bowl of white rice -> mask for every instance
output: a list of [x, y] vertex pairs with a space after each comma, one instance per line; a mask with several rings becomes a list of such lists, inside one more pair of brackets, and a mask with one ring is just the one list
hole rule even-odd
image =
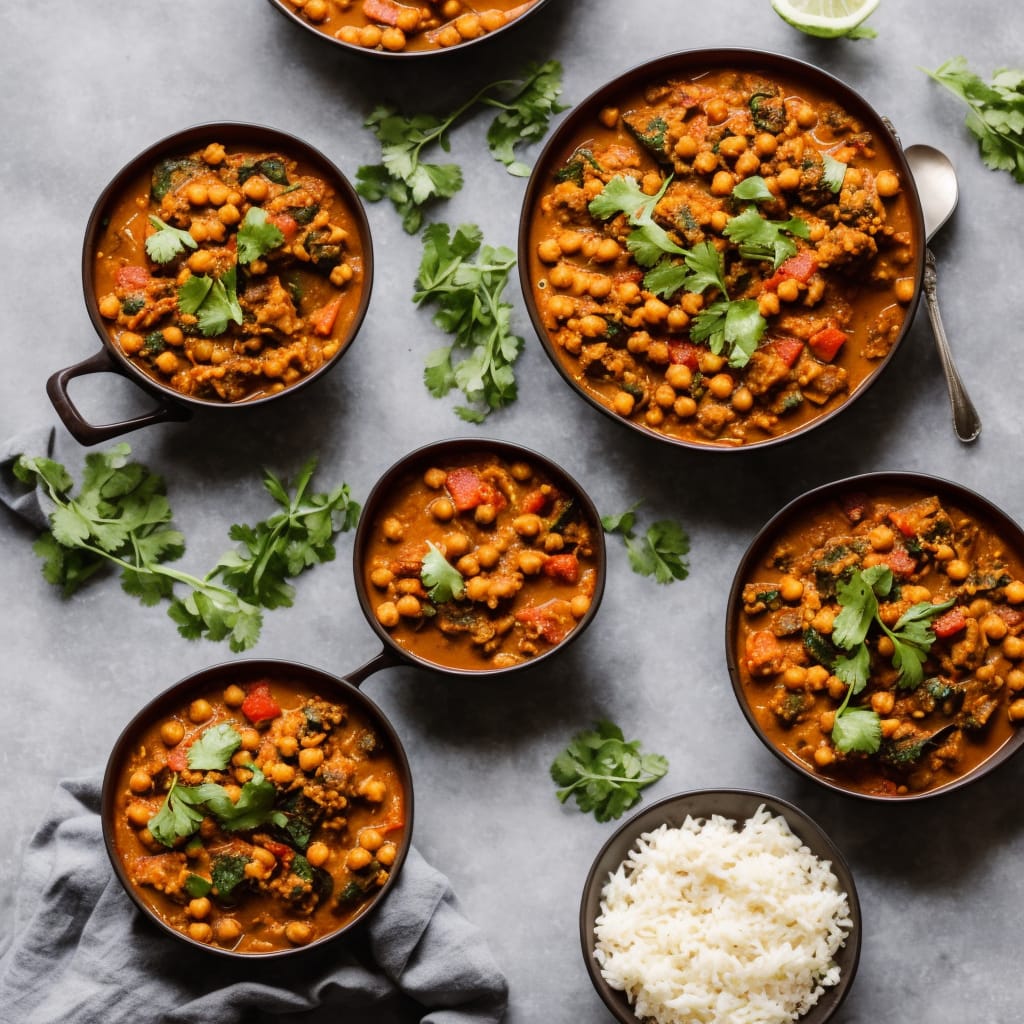
[[846, 996], [857, 969], [861, 940], [860, 909], [853, 878], [840, 850], [812, 819], [789, 802], [753, 791], [729, 789], [686, 792], [654, 803], [622, 825], [601, 849], [588, 875], [579, 912], [583, 955], [594, 987], [621, 1024], [820, 1024], [831, 1019]]

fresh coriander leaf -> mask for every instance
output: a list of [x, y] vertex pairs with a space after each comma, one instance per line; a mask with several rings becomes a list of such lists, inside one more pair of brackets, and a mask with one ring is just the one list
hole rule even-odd
[[759, 175], [752, 175], [739, 183], [733, 188], [732, 193], [738, 199], [755, 202], [774, 201], [777, 197], [770, 191], [764, 178]]
[[600, 721], [594, 728], [575, 735], [567, 748], [556, 757], [550, 768], [551, 778], [560, 787], [555, 795], [564, 804], [572, 795], [580, 810], [586, 813], [593, 813], [598, 821], [608, 821], [619, 817], [639, 800], [641, 790], [664, 776], [668, 769], [668, 759], [656, 754], [640, 754], [640, 740], [626, 742], [620, 728], [609, 721]]
[[784, 221], [774, 221], [764, 218], [755, 206], [747, 206], [742, 213], [730, 219], [723, 231], [724, 235], [736, 244], [742, 258], [753, 260], [770, 260], [775, 270], [786, 259], [796, 254], [797, 248], [790, 235], [807, 239], [809, 235], [809, 228], [805, 221], [797, 217]]
[[737, 367], [745, 366], [767, 328], [767, 322], [761, 314], [755, 300], [722, 301], [713, 303], [695, 316], [691, 326], [690, 337], [694, 342], [706, 342], [714, 354], [726, 354], [730, 366]]
[[150, 214], [148, 218], [151, 225], [158, 230], [146, 238], [145, 249], [148, 256], [155, 262], [161, 264], [169, 262], [186, 249], [196, 249], [198, 244], [189, 232], [169, 225], [157, 216]]
[[991, 169], [1006, 171], [1019, 183], [1024, 183], [1024, 71], [1004, 68], [996, 71], [991, 82], [987, 84], [970, 69], [965, 58], [961, 56], [948, 61], [933, 71], [922, 68], [928, 75], [966, 103], [969, 108], [965, 124], [978, 141], [979, 152], [985, 165]]
[[823, 182], [832, 193], [840, 193], [847, 169], [847, 165], [827, 153], [823, 153]]
[[230, 723], [220, 723], [205, 730], [189, 748], [187, 754], [187, 761], [190, 769], [199, 771], [212, 770], [223, 770], [228, 764], [232, 755], [241, 746], [242, 738], [235, 728]]
[[216, 897], [222, 901], [230, 903], [234, 890], [245, 880], [245, 869], [248, 863], [248, 858], [240, 855], [222, 854], [214, 857], [211, 863], [211, 875], [212, 889]]
[[832, 638], [839, 647], [850, 650], [863, 643], [878, 610], [877, 600], [872, 588], [860, 572], [854, 572], [847, 581], [841, 581], [836, 588], [837, 598], [841, 606], [841, 610], [834, 620]]
[[874, 753], [879, 749], [881, 741], [881, 724], [878, 715], [873, 711], [865, 709], [848, 709], [836, 716], [831, 735], [835, 747], [842, 752], [853, 752]]
[[657, 193], [653, 195], [647, 195], [633, 178], [617, 175], [606, 184], [603, 190], [590, 203], [588, 208], [593, 215], [605, 220], [623, 213], [634, 228], [627, 238], [627, 247], [639, 265], [646, 267], [654, 266], [664, 254], [686, 255], [686, 251], [675, 243], [664, 229], [653, 220], [653, 212], [671, 183], [672, 175], [665, 179]]
[[669, 520], [660, 520], [649, 526], [642, 538], [637, 538], [634, 531], [636, 521], [635, 510], [641, 502], [637, 502], [621, 514], [601, 517], [602, 528], [607, 532], [621, 534], [626, 547], [631, 568], [639, 575], [654, 577], [657, 582], [663, 584], [688, 577], [689, 565], [682, 557], [689, 552], [689, 537], [679, 524]]
[[601, 517], [602, 528], [608, 533], [620, 532], [625, 535], [632, 536], [636, 518], [635, 511], [642, 502], [637, 501], [624, 512], [617, 514], [606, 515]]
[[237, 259], [240, 264], [246, 265], [262, 257], [283, 244], [285, 236], [278, 227], [268, 221], [268, 215], [263, 208], [252, 206], [248, 211], [240, 226], [236, 236], [237, 246]]
[[842, 655], [836, 659], [832, 667], [832, 673], [849, 687], [850, 695], [856, 695], [863, 691], [867, 684], [870, 673], [870, 652], [866, 645], [862, 642], [853, 649], [850, 655]]
[[432, 542], [428, 541], [428, 552], [423, 556], [421, 578], [428, 591], [431, 601], [435, 603], [442, 603], [461, 598], [465, 591], [465, 583], [461, 573], [450, 564], [442, 553]]
[[178, 306], [182, 313], [195, 315], [202, 306], [213, 287], [214, 279], [206, 275], [198, 275], [192, 274], [178, 290]]
[[243, 785], [238, 800], [233, 802], [225, 788], [215, 783], [207, 783], [194, 788], [195, 798], [214, 816], [222, 827], [231, 831], [249, 830], [264, 824], [270, 819], [277, 791], [273, 783], [266, 779], [262, 771], [254, 765], [252, 778]]
[[[429, 301], [436, 305], [434, 324], [454, 337], [450, 347], [429, 354], [424, 379], [428, 390], [436, 396], [445, 395], [452, 386], [460, 389], [470, 403], [455, 410], [464, 419], [479, 423], [492, 411], [503, 407], [517, 398], [517, 386], [513, 367], [523, 348], [523, 339], [511, 332], [511, 305], [501, 298], [516, 261], [512, 250], [481, 245], [481, 232], [475, 225], [461, 225], [453, 234], [447, 224], [432, 224], [423, 232], [423, 251], [413, 301], [417, 306]], [[461, 358], [453, 359], [457, 350]]]
[[531, 65], [521, 89], [508, 100], [485, 95], [480, 101], [501, 111], [492, 122], [487, 133], [488, 146], [494, 158], [504, 164], [509, 173], [518, 176], [529, 176], [530, 167], [516, 159], [515, 150], [521, 144], [538, 141], [546, 134], [552, 116], [568, 108], [558, 102], [562, 89], [562, 68], [558, 62], [552, 60], [539, 65]]
[[148, 829], [156, 840], [168, 848], [172, 848], [178, 839], [191, 835], [196, 831], [205, 815], [199, 808], [201, 802], [196, 797], [194, 789], [179, 785], [176, 773], [166, 797], [160, 808], [147, 824]]

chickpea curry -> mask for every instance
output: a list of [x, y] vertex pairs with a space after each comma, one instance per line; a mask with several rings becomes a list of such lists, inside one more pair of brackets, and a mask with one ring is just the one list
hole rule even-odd
[[845, 493], [800, 511], [766, 538], [739, 580], [731, 634], [738, 686], [749, 714], [772, 745], [802, 767], [845, 789], [877, 796], [897, 796], [940, 788], [970, 772], [1015, 736], [1024, 715], [1024, 555], [1020, 536], [1008, 537], [975, 508], [961, 507], [960, 498], [910, 489], [873, 494]]
[[892, 138], [848, 111], [809, 82], [754, 70], [709, 68], [706, 73], [667, 78], [601, 95], [582, 109], [582, 119], [535, 173], [524, 245], [536, 324], [563, 373], [596, 404], [639, 427], [688, 444], [729, 447], [757, 444], [793, 432], [842, 405], [884, 362], [896, 343], [916, 294], [921, 249]]
[[390, 52], [420, 51], [450, 48], [473, 40], [503, 27], [533, 8], [540, 0], [428, 0], [417, 4], [401, 3], [396, 0], [282, 0], [283, 4], [319, 31], [342, 42], [371, 50]]
[[387, 881], [404, 841], [405, 794], [401, 770], [387, 741], [362, 712], [290, 679], [256, 678], [205, 693], [145, 726], [117, 771], [113, 839], [117, 857], [133, 893], [166, 925], [201, 943], [236, 952], [260, 954], [303, 946], [333, 933], [365, 910]]
[[195, 152], [165, 157], [111, 200], [93, 255], [94, 283], [100, 317], [112, 344], [138, 369], [163, 386], [196, 400], [232, 403], [276, 394], [330, 363], [350, 340], [363, 296], [365, 252], [359, 224], [329, 173], [282, 154], [214, 142]]
[[414, 656], [441, 667], [462, 670], [484, 670], [516, 666], [561, 644], [589, 612], [598, 586], [602, 543], [598, 526], [575, 493], [526, 461], [509, 462], [492, 453], [468, 452], [439, 462], [414, 467], [396, 482], [373, 516], [362, 561], [364, 584], [375, 619], [397, 645]]

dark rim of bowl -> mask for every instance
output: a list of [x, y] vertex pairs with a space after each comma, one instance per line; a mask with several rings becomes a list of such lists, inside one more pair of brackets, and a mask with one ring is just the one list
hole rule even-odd
[[[180, 404], [207, 409], [228, 409], [254, 407], [294, 393], [330, 371], [347, 352], [356, 339], [370, 303], [374, 272], [372, 240], [366, 211], [353, 186], [337, 165], [311, 144], [287, 132], [264, 125], [228, 121], [198, 124], [175, 132], [154, 143], [135, 156], [117, 172], [100, 194], [89, 216], [83, 242], [81, 267], [84, 295], [89, 317], [107, 352], [123, 374], [150, 392]], [[283, 150], [285, 154], [322, 167], [324, 174], [338, 190], [339, 196], [356, 223], [363, 250], [363, 278], [360, 297], [349, 329], [337, 353], [318, 368], [279, 392], [237, 402], [227, 402], [186, 395], [148, 375], [131, 362], [109, 336], [104, 318], [100, 315], [94, 285], [93, 258], [97, 239], [104, 226], [104, 216], [110, 204], [122, 195], [126, 186], [160, 157], [186, 151], [209, 142], [220, 142], [232, 146], [251, 144], [255, 147], [275, 147]]]
[[582, 953], [590, 979], [599, 996], [620, 1024], [641, 1024], [624, 993], [613, 988], [604, 978], [594, 955], [594, 925], [600, 910], [601, 894], [609, 876], [624, 862], [641, 835], [665, 823], [674, 828], [681, 826], [686, 817], [707, 818], [716, 814], [743, 823], [763, 804], [769, 813], [784, 818], [792, 831], [820, 861], [828, 861], [841, 889], [846, 893], [852, 926], [836, 958], [841, 970], [839, 983], [825, 990], [817, 1004], [799, 1019], [798, 1024], [824, 1024], [839, 1008], [845, 999], [857, 973], [862, 939], [862, 915], [854, 878], [843, 853], [817, 822], [797, 806], [781, 798], [752, 790], [727, 788], [688, 791], [665, 797], [639, 811], [618, 828], [603, 844], [592, 864], [584, 885], [579, 914], [579, 928]]
[[[567, 471], [546, 456], [517, 444], [492, 438], [467, 437], [446, 439], [427, 444], [405, 455], [381, 475], [363, 505], [353, 547], [353, 569], [357, 596], [364, 615], [387, 650], [394, 652], [401, 661], [446, 674], [478, 678], [484, 676], [493, 677], [528, 669], [562, 651], [582, 634], [594, 619], [602, 599], [607, 575], [606, 548], [597, 509], [587, 492]], [[494, 454], [507, 461], [529, 461], [539, 466], [544, 473], [578, 499], [593, 529], [597, 581], [589, 609], [562, 641], [533, 657], [510, 666], [475, 669], [446, 666], [429, 660], [401, 647], [377, 620], [369, 591], [363, 576], [363, 562], [369, 545], [371, 524], [396, 482], [413, 472], [454, 454], [470, 454], [474, 452]]]
[[[203, 952], [240, 961], [300, 956], [338, 938], [361, 925], [381, 904], [393, 887], [400, 874], [411, 844], [414, 815], [413, 779], [407, 755], [396, 730], [384, 712], [363, 692], [344, 679], [298, 662], [270, 659], [252, 659], [217, 664], [184, 677], [147, 703], [122, 730], [109, 756], [103, 779], [101, 794], [101, 819], [104, 845], [116, 876], [143, 916], [166, 934]], [[117, 797], [116, 782], [120, 766], [129, 753], [133, 739], [161, 715], [181, 706], [191, 693], [235, 682], [243, 682], [269, 675], [293, 680], [318, 692], [331, 694], [332, 699], [342, 698], [355, 706], [384, 733], [399, 769], [404, 792], [405, 823], [403, 840], [387, 880], [375, 896], [341, 927], [305, 945], [262, 953], [240, 952], [199, 942], [171, 926], [147, 906], [131, 882], [118, 854], [112, 821]]]
[[740, 561], [729, 592], [725, 626], [726, 660], [734, 695], [749, 725], [764, 745], [787, 766], [831, 791], [858, 799], [890, 804], [921, 800], [944, 795], [978, 780], [1014, 755], [1024, 744], [1024, 730], [1020, 730], [969, 772], [941, 786], [919, 792], [889, 795], [865, 793], [843, 785], [830, 777], [815, 772], [805, 764], [789, 756], [768, 739], [754, 717], [743, 691], [736, 651], [739, 627], [739, 609], [742, 599], [743, 581], [759, 561], [771, 540], [799, 514], [810, 508], [820, 505], [846, 491], [876, 494], [888, 488], [913, 489], [947, 498], [988, 520], [1007, 543], [1011, 541], [1024, 558], [1024, 529], [1005, 512], [986, 498], [961, 484], [926, 474], [898, 471], [878, 471], [845, 478], [813, 488], [788, 502], [758, 531]]
[[548, 4], [549, 0], [539, 0], [519, 16], [501, 27], [451, 47], [439, 47], [426, 49], [391, 51], [375, 48], [368, 48], [345, 42], [333, 36], [321, 31], [289, 7], [285, 0], [269, 0], [272, 6], [287, 18], [331, 45], [367, 58], [392, 60], [397, 59], [412, 60], [439, 56], [445, 54], [465, 52], [467, 48], [474, 47], [517, 27]]
[[[682, 51], [665, 55], [629, 69], [603, 85], [574, 107], [550, 136], [536, 162], [527, 185], [521, 209], [518, 242], [518, 261], [521, 290], [533, 327], [548, 358], [571, 389], [597, 410], [626, 428], [678, 448], [707, 452], [749, 452], [784, 443], [800, 436], [845, 410], [879, 378], [911, 328], [923, 286], [926, 245], [923, 218], [917, 187], [895, 128], [852, 87], [816, 65], [782, 54], [748, 48], [707, 48]], [[552, 160], [571, 138], [578, 134], [583, 123], [593, 119], [599, 109], [624, 91], [636, 88], [642, 82], [675, 73], [694, 73], [731, 67], [785, 74], [792, 78], [802, 78], [821, 91], [831, 91], [847, 110], [866, 121], [869, 129], [885, 140], [891, 151], [909, 204], [915, 241], [914, 298], [907, 305], [901, 330], [887, 353], [857, 388], [841, 403], [796, 428], [775, 436], [736, 446], [699, 442], [671, 436], [620, 416], [581, 387], [561, 361], [539, 314], [530, 279], [532, 212], [550, 178]]]

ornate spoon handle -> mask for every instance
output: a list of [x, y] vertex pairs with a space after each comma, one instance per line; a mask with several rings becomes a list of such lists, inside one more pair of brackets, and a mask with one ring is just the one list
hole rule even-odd
[[959, 439], [966, 443], [974, 441], [982, 431], [980, 417], [967, 393], [955, 364], [940, 316], [937, 295], [937, 279], [935, 258], [930, 248], [926, 250], [926, 260], [924, 276], [924, 290], [928, 313], [941, 363], [945, 374], [952, 409], [954, 428]]

